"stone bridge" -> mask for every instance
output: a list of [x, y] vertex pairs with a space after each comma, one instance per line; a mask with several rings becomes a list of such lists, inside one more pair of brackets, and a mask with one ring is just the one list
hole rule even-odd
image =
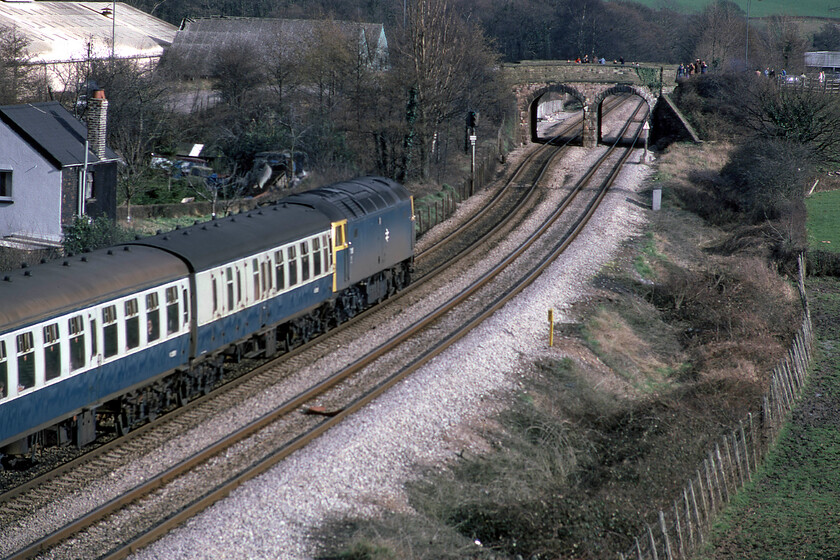
[[661, 87], [654, 92], [644, 84], [640, 74], [662, 81], [663, 71], [660, 66], [638, 65], [646, 70], [638, 71], [636, 65], [605, 64], [581, 64], [547, 61], [530, 61], [516, 64], [506, 64], [503, 69], [514, 89], [520, 117], [519, 139], [521, 144], [537, 141], [538, 108], [542, 104], [559, 95], [572, 97], [582, 105], [584, 114], [582, 141], [583, 147], [594, 147], [601, 141], [601, 107], [605, 98], [613, 94], [628, 93], [637, 95], [646, 101], [652, 114], [661, 91]]

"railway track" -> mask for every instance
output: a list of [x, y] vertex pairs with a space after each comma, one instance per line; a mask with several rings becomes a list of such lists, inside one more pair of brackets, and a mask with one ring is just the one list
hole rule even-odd
[[[598, 172], [593, 171], [568, 194], [566, 201], [550, 220], [546, 219], [532, 241], [502, 259], [502, 264], [483, 273], [449, 305], [459, 305], [459, 315], [471, 318], [461, 326], [445, 325], [439, 322], [449, 314], [449, 307], [442, 306], [428, 314], [424, 324], [405, 329], [399, 337], [389, 336], [394, 343], [379, 348], [377, 354], [392, 352], [394, 345], [407, 341], [414, 347], [429, 350], [412, 354], [400, 353], [389, 367], [379, 360], [373, 368], [364, 369], [380, 357], [373, 354], [363, 355], [315, 387], [280, 401], [284, 405], [238, 429], [231, 435], [193, 456], [181, 466], [173, 467], [94, 511], [85, 521], [81, 519], [53, 533], [50, 537], [21, 549], [9, 557], [18, 558], [29, 557], [75, 534], [73, 548], [64, 556], [61, 548], [51, 550], [50, 557], [98, 557], [102, 550], [110, 550], [108, 557], [120, 557], [156, 538], [170, 527], [228, 493], [233, 488], [263, 471], [365, 404], [445, 348], [518, 292], [528, 280], [521, 280], [522, 275], [508, 273], [512, 278], [502, 281], [508, 266], [533, 247], [527, 277], [532, 280], [551, 261], [536, 257], [549, 249], [554, 255], [569, 243], [573, 234], [542, 236], [554, 226], [569, 232], [581, 228], [597, 206], [597, 197], [583, 202], [578, 195], [586, 191]], [[93, 523], [95, 518], [114, 514], [118, 517], [135, 508], [145, 519], [150, 511], [165, 511], [169, 521], [163, 523], [115, 522], [118, 528], [90, 529], [87, 533], [105, 535], [105, 540], [81, 550], [79, 528]], [[173, 500], [168, 507], [152, 506], [141, 497], [160, 493], [163, 486], [204, 474], [211, 480], [219, 480], [228, 473], [238, 473], [221, 484], [193, 481], [185, 486], [214, 489], [202, 496], [185, 495]], [[270, 375], [275, 385], [284, 379], [290, 394], [295, 385], [290, 373], [301, 366], [294, 361], [312, 362], [312, 354], [303, 351], [286, 359], [288, 366], [278, 379], [270, 366], [252, 375], [254, 386], [243, 385], [242, 392], [230, 391], [230, 400], [242, 402], [265, 385], [261, 375]], [[435, 325], [433, 331], [449, 333], [437, 339], [430, 335], [418, 342], [416, 337], [429, 325]], [[616, 168], [621, 164], [607, 161], [616, 157], [611, 149], [598, 163]], [[319, 410], [326, 414], [288, 414], [302, 407]], [[600, 196], [605, 193], [614, 171], [601, 181]], [[330, 338], [318, 343], [333, 348], [343, 343]], [[565, 218], [562, 226], [553, 225], [573, 208], [576, 218]], [[139, 453], [136, 449], [126, 448], [120, 453], [124, 458]], [[132, 527], [135, 536], [125, 534], [120, 528]], [[142, 498], [144, 505], [124, 505]], [[462, 306], [472, 297], [473, 303], [468, 309]], [[566, 245], [554, 243], [556, 239], [563, 239]], [[217, 414], [204, 412], [206, 418]], [[342, 388], [332, 388], [343, 382]], [[299, 435], [304, 429], [308, 436]], [[40, 490], [33, 493], [51, 492]]]

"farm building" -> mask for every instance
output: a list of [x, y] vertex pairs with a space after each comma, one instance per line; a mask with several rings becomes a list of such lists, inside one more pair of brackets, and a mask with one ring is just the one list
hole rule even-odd
[[818, 51], [814, 52], [805, 52], [805, 65], [812, 71], [817, 72], [821, 70], [828, 74], [836, 74], [840, 73], [840, 52], [834, 51]]
[[358, 46], [359, 61], [375, 70], [387, 66], [388, 52], [387, 38], [382, 24], [357, 23], [342, 21], [228, 17], [207, 17], [184, 20], [171, 46], [165, 56], [180, 68], [185, 78], [207, 77], [212, 74], [211, 63], [217, 50], [228, 46], [235, 46], [253, 53], [262, 53], [277, 60], [303, 60], [308, 52], [316, 45], [323, 45], [335, 40], [348, 41]]
[[43, 67], [43, 78], [50, 90], [63, 91], [78, 87], [79, 75], [78, 66], [87, 60], [113, 57], [136, 60], [143, 64], [155, 64], [175, 38], [177, 27], [122, 2], [82, 2], [23, 0], [0, 0], [0, 28], [16, 31], [28, 40], [28, 52], [32, 56], [31, 63]]

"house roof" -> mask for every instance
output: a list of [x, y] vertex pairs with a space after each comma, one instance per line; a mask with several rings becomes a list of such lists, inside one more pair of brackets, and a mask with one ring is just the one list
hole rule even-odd
[[[42, 102], [29, 104], [0, 106], [0, 120], [7, 125], [55, 165], [59, 168], [84, 165], [85, 161], [85, 143], [87, 135], [87, 127], [57, 102]], [[101, 160], [93, 152], [89, 152], [87, 160], [89, 164], [120, 160], [118, 155], [111, 148], [105, 147], [105, 158]]]
[[[124, 3], [95, 2], [29, 1], [0, 1], [0, 26], [15, 28], [30, 41], [28, 49], [35, 62], [63, 62], [84, 60], [90, 56], [101, 58], [111, 55], [112, 38], [115, 44], [114, 54], [118, 57], [161, 57], [164, 48], [171, 44], [177, 31], [177, 27]], [[115, 5], [115, 15], [110, 13]]]
[[382, 24], [327, 20], [312, 20], [264, 18], [218, 17], [188, 18], [184, 20], [171, 46], [167, 51], [184, 63], [183, 67], [192, 69], [196, 75], [209, 75], [213, 52], [220, 47], [233, 44], [249, 45], [260, 52], [267, 47], [275, 46], [290, 56], [300, 56], [313, 45], [318, 44], [323, 36], [341, 35], [350, 40], [358, 41], [361, 53], [372, 63], [380, 63], [377, 59], [387, 53], [387, 42]]

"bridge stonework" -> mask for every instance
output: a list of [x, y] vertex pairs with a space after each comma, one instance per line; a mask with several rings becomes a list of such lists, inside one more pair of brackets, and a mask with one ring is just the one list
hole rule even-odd
[[584, 113], [582, 137], [582, 145], [589, 148], [597, 146], [600, 134], [601, 104], [606, 97], [620, 93], [629, 93], [638, 95], [646, 101], [652, 114], [657, 98], [645, 85], [631, 83], [605, 83], [580, 81], [576, 82], [540, 81], [541, 82], [524, 83], [514, 86], [520, 118], [519, 133], [519, 141], [523, 145], [537, 140], [537, 109], [543, 96], [551, 92], [567, 94], [579, 101], [583, 108]]

